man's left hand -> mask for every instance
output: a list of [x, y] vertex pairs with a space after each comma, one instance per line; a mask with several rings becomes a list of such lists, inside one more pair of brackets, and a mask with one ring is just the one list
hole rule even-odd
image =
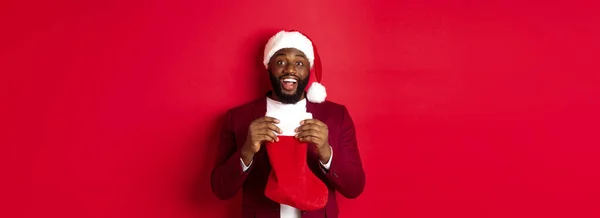
[[313, 145], [316, 153], [318, 154], [319, 158], [323, 164], [327, 164], [330, 158], [331, 154], [331, 149], [328, 140], [328, 128], [326, 124], [316, 119], [308, 119], [302, 121], [300, 126], [294, 131], [297, 133], [295, 137], [299, 139], [300, 141], [307, 142]]

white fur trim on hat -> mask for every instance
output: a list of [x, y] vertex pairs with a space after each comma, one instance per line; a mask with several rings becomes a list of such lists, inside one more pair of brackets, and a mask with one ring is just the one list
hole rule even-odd
[[313, 82], [310, 86], [307, 93], [307, 97], [309, 101], [317, 103], [321, 103], [326, 100], [327, 95], [326, 88], [321, 84], [317, 82]]
[[305, 36], [299, 32], [295, 31], [287, 32], [289, 31], [281, 31], [277, 33], [277, 34], [270, 38], [265, 47], [263, 63], [267, 69], [268, 65], [271, 58], [278, 50], [285, 48], [294, 48], [299, 50], [303, 52], [307, 57], [309, 61], [311, 68], [313, 67], [314, 59], [314, 54], [312, 42]]

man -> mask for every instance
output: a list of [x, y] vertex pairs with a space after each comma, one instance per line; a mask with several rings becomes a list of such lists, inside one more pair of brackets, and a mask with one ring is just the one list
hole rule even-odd
[[[320, 59], [312, 41], [300, 32], [294, 31], [281, 31], [270, 39], [265, 47], [264, 64], [268, 72], [272, 87], [265, 97], [227, 111], [226, 119], [221, 132], [216, 165], [211, 176], [212, 191], [221, 199], [230, 199], [242, 188], [242, 217], [275, 218], [290, 218], [303, 217], [307, 218], [338, 217], [338, 210], [335, 191], [347, 198], [356, 198], [363, 192], [365, 184], [365, 175], [359, 153], [353, 122], [345, 106], [325, 100], [326, 94], [325, 89], [320, 83], [321, 72]], [[323, 185], [325, 200], [322, 207], [314, 210], [303, 210], [271, 199], [287, 194], [278, 189], [270, 187], [289, 185], [283, 183], [284, 178], [305, 173], [301, 178], [314, 178], [319, 182], [308, 186], [303, 186], [305, 192], [317, 194], [318, 185]], [[296, 142], [308, 145], [303, 154], [306, 158], [291, 160], [285, 160], [285, 154], [267, 149], [276, 147], [267, 147], [279, 142], [286, 134], [297, 139]], [[308, 170], [300, 170], [280, 171], [274, 176], [274, 159], [290, 163], [299, 159]], [[298, 122], [295, 128], [283, 124], [281, 117], [265, 116], [269, 114], [283, 114], [307, 114], [312, 117]], [[281, 146], [278, 148], [287, 148], [295, 146]], [[303, 199], [310, 202], [315, 199]], [[288, 191], [294, 188], [287, 187]]]

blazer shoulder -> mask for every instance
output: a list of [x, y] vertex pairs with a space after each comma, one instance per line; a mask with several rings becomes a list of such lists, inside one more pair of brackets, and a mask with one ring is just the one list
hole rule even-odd
[[251, 111], [256, 105], [257, 104], [261, 102], [261, 99], [255, 99], [255, 100], [238, 105], [229, 109], [228, 112], [229, 113], [233, 115], [249, 113], [247, 112]]
[[347, 110], [346, 106], [340, 103], [335, 102], [327, 100], [319, 104], [323, 105], [321, 106], [327, 110], [336, 112], [340, 112], [340, 113], [345, 111], [346, 110]]

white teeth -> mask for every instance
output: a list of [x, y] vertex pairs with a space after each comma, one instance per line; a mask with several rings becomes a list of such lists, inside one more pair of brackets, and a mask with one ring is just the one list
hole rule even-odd
[[285, 82], [291, 82], [296, 83], [297, 81], [297, 80], [289, 78], [287, 79], [282, 80]]

